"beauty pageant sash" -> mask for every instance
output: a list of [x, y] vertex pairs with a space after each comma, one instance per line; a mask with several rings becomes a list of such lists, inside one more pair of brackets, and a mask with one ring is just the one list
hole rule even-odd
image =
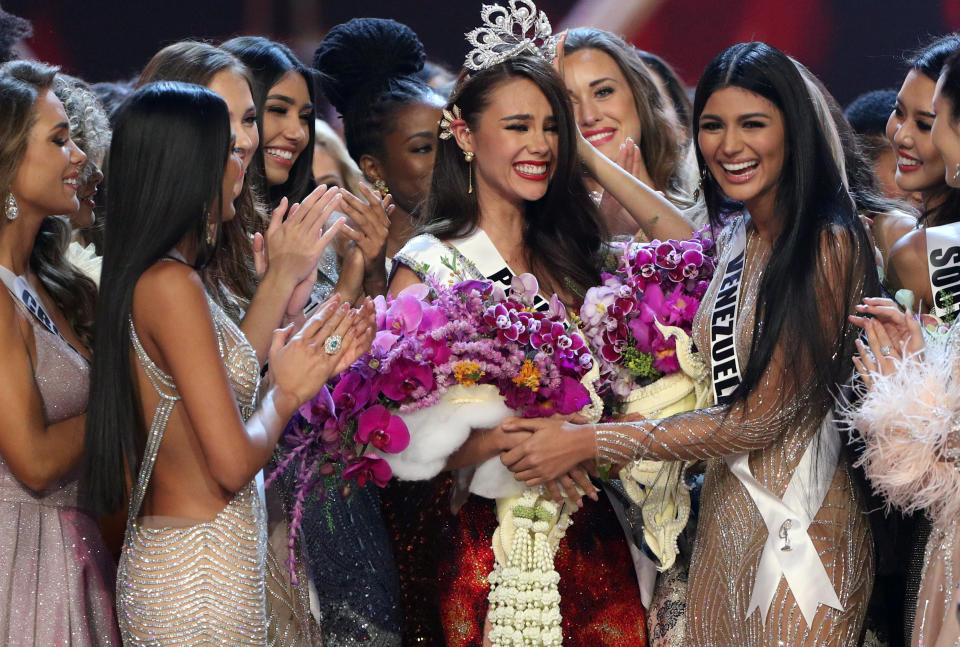
[[56, 335], [63, 338], [53, 321], [47, 314], [37, 294], [24, 277], [16, 275], [6, 267], [0, 265], [0, 278], [6, 287], [47, 330]]
[[[768, 536], [762, 552], [745, 618], [759, 608], [763, 625], [783, 575], [806, 622], [810, 625], [821, 603], [842, 611], [842, 606], [824, 566], [807, 531], [829, 489], [839, 458], [840, 442], [831, 411], [824, 420], [816, 436], [807, 447], [781, 499], [773, 494], [752, 475], [749, 465], [749, 452], [725, 456], [724, 460], [733, 474], [743, 485], [754, 502], [768, 530]], [[746, 249], [746, 218], [742, 217], [735, 227], [730, 244], [731, 248], [711, 315], [710, 328], [710, 350], [714, 397], [717, 404], [726, 404], [741, 382], [741, 367], [737, 356], [735, 330]]]
[[933, 299], [930, 310], [940, 318], [960, 311], [960, 222], [925, 229], [929, 278]]
[[741, 371], [736, 349], [735, 328], [739, 305], [739, 300], [746, 249], [746, 234], [745, 217], [741, 217], [733, 232], [729, 258], [723, 269], [720, 287], [712, 309], [710, 323], [710, 336], [711, 340], [710, 359], [712, 384], [714, 399], [717, 404], [726, 404], [741, 381]]
[[[509, 288], [516, 274], [508, 265], [485, 232], [478, 227], [469, 235], [446, 243], [428, 234], [419, 235], [410, 241], [395, 257], [419, 273], [425, 267], [425, 274], [435, 274], [441, 281], [451, 278], [455, 280], [484, 279], [500, 284], [504, 289]], [[534, 296], [533, 308], [542, 312], [549, 307], [549, 303], [540, 293]], [[458, 268], [456, 275], [452, 267]]]

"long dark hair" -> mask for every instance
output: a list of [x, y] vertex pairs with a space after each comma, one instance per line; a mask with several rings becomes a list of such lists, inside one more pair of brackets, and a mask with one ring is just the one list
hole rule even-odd
[[943, 80], [941, 88], [941, 95], [946, 98], [950, 107], [950, 113], [949, 117], [952, 122], [957, 122], [960, 118], [960, 48], [946, 59], [941, 72]]
[[131, 373], [129, 325], [134, 289], [142, 274], [184, 239], [199, 248], [198, 266], [213, 255], [216, 247], [206, 244], [208, 215], [220, 202], [224, 170], [232, 138], [226, 104], [219, 96], [198, 85], [161, 81], [139, 88], [118, 109], [110, 155], [106, 245], [101, 277], [101, 298], [98, 306], [84, 457], [83, 498], [96, 511], [107, 514], [117, 510], [127, 495], [125, 472], [136, 478], [145, 431]]
[[[396, 129], [396, 113], [404, 107], [423, 101], [442, 102], [438, 94], [421, 77], [425, 59], [424, 47], [410, 27], [393, 20], [374, 18], [357, 18], [333, 27], [315, 51], [313, 63], [322, 93], [343, 119], [344, 136], [350, 156], [359, 164], [362, 155], [370, 155], [382, 160], [385, 156], [385, 137]], [[399, 205], [408, 212], [418, 205]]]
[[[44, 219], [36, 236], [29, 259], [29, 265], [84, 346], [91, 348], [93, 341], [93, 322], [97, 293], [96, 285], [68, 260], [66, 255], [72, 230], [67, 219], [51, 215]], [[36, 119], [35, 106], [37, 97], [52, 87], [58, 68], [30, 61], [11, 61], [0, 66], [0, 201], [0, 205], [5, 205], [13, 179], [26, 153], [28, 135]]]
[[664, 107], [665, 98], [661, 93], [651, 72], [636, 50], [612, 33], [598, 29], [580, 27], [569, 30], [565, 43], [564, 54], [569, 55], [585, 49], [594, 49], [609, 55], [620, 69], [631, 91], [641, 130], [639, 145], [644, 162], [656, 187], [674, 198], [685, 197], [683, 174], [685, 158], [683, 149], [688, 142], [680, 140], [681, 124], [670, 118]]
[[[208, 290], [233, 320], [239, 321], [242, 311], [246, 310], [255, 293], [257, 285], [253, 260], [252, 235], [266, 218], [265, 210], [255, 195], [251, 185], [251, 178], [249, 173], [245, 178], [241, 192], [236, 201], [236, 216], [222, 227], [221, 249], [207, 266], [205, 276]], [[207, 86], [219, 72], [226, 70], [236, 73], [247, 81], [253, 95], [253, 85], [247, 68], [233, 55], [222, 49], [206, 43], [191, 41], [182, 41], [163, 48], [145, 65], [138, 82], [138, 87], [156, 81], [177, 81]], [[255, 160], [258, 156], [258, 151], [251, 151]]]
[[[811, 406], [826, 412], [839, 388], [851, 373], [856, 332], [846, 319], [863, 297], [880, 293], [871, 246], [845, 185], [821, 122], [800, 71], [784, 53], [762, 42], [737, 44], [723, 51], [707, 65], [696, 90], [693, 118], [694, 139], [698, 138], [700, 117], [711, 94], [726, 87], [738, 87], [770, 100], [782, 112], [785, 132], [783, 165], [776, 189], [775, 214], [782, 226], [760, 282], [750, 356], [732, 401], [743, 402], [758, 385], [771, 362], [778, 343], [787, 339], [801, 351], [787, 354], [783, 377], [799, 388], [810, 388]], [[712, 225], [717, 229], [723, 224], [725, 197], [716, 181], [708, 176], [702, 186]], [[701, 169], [707, 165], [698, 145], [697, 156]], [[810, 316], [820, 316], [823, 324], [810, 326]]]
[[[571, 293], [579, 301], [589, 286], [599, 284], [603, 242], [607, 237], [595, 204], [590, 198], [580, 170], [576, 147], [577, 128], [565, 85], [549, 64], [537, 58], [520, 56], [512, 58], [470, 76], [462, 76], [449, 104], [458, 106], [466, 123], [475, 128], [495, 89], [503, 84], [516, 79], [529, 79], [542, 91], [551, 106], [558, 130], [558, 148], [554, 173], [546, 193], [540, 200], [525, 203], [524, 243], [532, 270], [551, 291]], [[468, 192], [468, 163], [453, 137], [439, 142], [429, 196], [420, 224], [422, 230], [444, 239], [461, 237], [475, 231], [480, 217], [476, 192]]]
[[[279, 82], [284, 75], [291, 71], [295, 71], [303, 76], [311, 102], [315, 102], [314, 78], [312, 74], [286, 45], [262, 37], [244, 36], [225, 41], [220, 47], [238, 58], [248, 68], [253, 84], [253, 97], [257, 110], [258, 127], [262, 136], [265, 104], [271, 88]], [[308, 120], [308, 143], [291, 168], [287, 181], [282, 185], [271, 187], [267, 184], [263, 155], [263, 142], [248, 171], [252, 173], [255, 191], [272, 209], [286, 196], [290, 203], [300, 202], [314, 187], [312, 168], [313, 151], [315, 140], [314, 114]], [[261, 229], [267, 224], [262, 222]]]
[[[914, 53], [908, 61], [909, 69], [917, 72], [936, 82], [946, 61], [950, 55], [960, 50], [960, 34], [953, 33], [936, 39]], [[944, 180], [942, 190], [945, 194], [945, 199], [938, 205], [930, 209], [925, 209], [920, 218], [920, 223], [926, 226], [936, 226], [952, 223], [960, 220], [960, 190], [949, 187]]]
[[886, 197], [882, 192], [868, 155], [864, 150], [861, 142], [837, 101], [818, 78], [803, 65], [796, 63], [802, 74], [816, 88], [823, 100], [833, 126], [836, 130], [842, 152], [843, 169], [846, 175], [849, 193], [854, 202], [858, 212], [866, 215], [879, 214], [901, 214], [915, 217], [919, 215], [916, 209], [904, 201]]

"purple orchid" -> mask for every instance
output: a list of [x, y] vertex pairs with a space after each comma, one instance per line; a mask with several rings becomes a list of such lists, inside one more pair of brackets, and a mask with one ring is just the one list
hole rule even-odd
[[361, 412], [357, 418], [357, 429], [355, 435], [356, 442], [363, 444], [370, 443], [379, 450], [389, 453], [398, 453], [404, 450], [409, 445], [410, 435], [406, 425], [400, 417], [393, 415], [382, 405], [375, 405]]
[[369, 481], [373, 481], [380, 487], [385, 487], [392, 476], [392, 471], [389, 465], [385, 460], [378, 456], [373, 454], [364, 454], [358, 458], [343, 470], [343, 480], [355, 479], [360, 487], [364, 487]]
[[430, 365], [425, 362], [406, 357], [400, 357], [391, 363], [391, 370], [389, 374], [380, 376], [379, 385], [381, 392], [388, 398], [396, 402], [401, 403], [408, 399], [411, 394], [420, 389], [431, 390], [434, 385], [434, 377]]

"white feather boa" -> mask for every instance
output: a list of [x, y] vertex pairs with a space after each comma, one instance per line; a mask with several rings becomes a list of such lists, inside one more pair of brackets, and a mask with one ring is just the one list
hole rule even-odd
[[[400, 454], [379, 453], [390, 465], [395, 476], [402, 480], [424, 480], [432, 478], [442, 471], [447, 460], [468, 438], [472, 430], [493, 428], [517, 412], [509, 408], [495, 386], [489, 385], [455, 386], [449, 389], [435, 405], [407, 413], [399, 413], [410, 431], [410, 445]], [[477, 466], [470, 484], [470, 492], [492, 499], [519, 494], [523, 488], [496, 456]]]
[[863, 466], [875, 492], [883, 496], [888, 504], [909, 513], [924, 509], [933, 522], [949, 521], [960, 515], [960, 465], [957, 454], [960, 444], [960, 386], [954, 373], [960, 358], [960, 335], [955, 327], [947, 344], [928, 339], [923, 359], [908, 358], [900, 363], [899, 371], [887, 376], [873, 375], [874, 384], [857, 407], [844, 410], [845, 421], [863, 438], [864, 448], [859, 464]]

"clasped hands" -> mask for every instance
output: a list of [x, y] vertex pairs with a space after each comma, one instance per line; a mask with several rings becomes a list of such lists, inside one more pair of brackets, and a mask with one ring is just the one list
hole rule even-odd
[[565, 494], [569, 502], [581, 506], [583, 493], [594, 500], [598, 500], [597, 489], [590, 481], [588, 474], [597, 475], [595, 425], [586, 424], [586, 419], [577, 414], [567, 416], [555, 415], [549, 418], [509, 418], [499, 425], [506, 439], [500, 455], [501, 462], [513, 473], [515, 478], [529, 487], [542, 485], [556, 502], [560, 502]]

